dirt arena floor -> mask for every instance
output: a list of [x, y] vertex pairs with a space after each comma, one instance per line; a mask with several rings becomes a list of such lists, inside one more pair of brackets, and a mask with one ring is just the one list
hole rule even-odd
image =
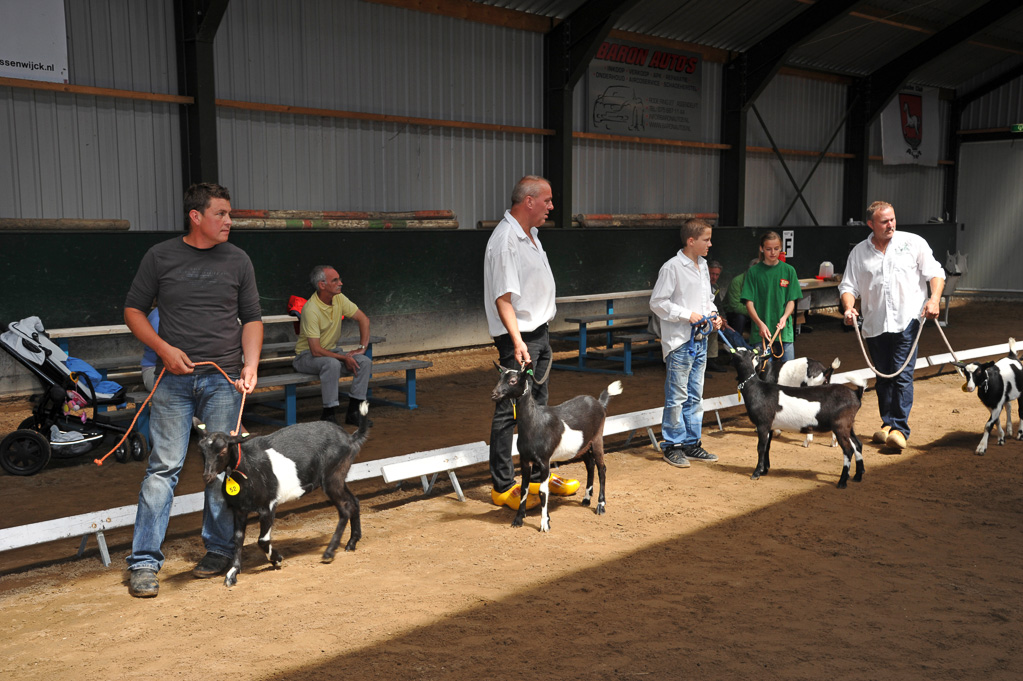
[[[514, 512], [490, 504], [489, 477], [484, 467], [458, 472], [468, 500], [461, 504], [445, 479], [428, 498], [414, 482], [397, 489], [378, 480], [353, 485], [362, 500], [364, 536], [357, 549], [324, 566], [319, 559], [337, 519], [320, 492], [284, 506], [275, 529], [275, 545], [286, 556], [282, 570], [269, 569], [250, 526], [238, 585], [229, 591], [220, 579], [194, 580], [189, 571], [202, 554], [197, 514], [172, 519], [158, 599], [129, 598], [124, 560], [130, 545], [130, 528], [107, 534], [114, 564], [103, 568], [93, 539], [80, 559], [77, 538], [0, 554], [0, 672], [9, 679], [447, 679], [458, 681], [511, 678], [600, 679], [1023, 679], [1023, 490], [1023, 442], [993, 443], [985, 457], [974, 454], [987, 413], [975, 396], [960, 392], [961, 378], [932, 369], [919, 370], [909, 449], [890, 455], [868, 441], [878, 424], [875, 393], [868, 390], [856, 426], [865, 447], [865, 480], [837, 490], [842, 455], [822, 435], [806, 450], [797, 433], [775, 440], [771, 474], [754, 483], [749, 476], [756, 462], [755, 435], [742, 407], [723, 412], [724, 431], [707, 415], [704, 442], [721, 460], [675, 470], [642, 438], [609, 438], [607, 514], [600, 518], [574, 498], [554, 498], [551, 533], [541, 534], [536, 510], [519, 530], [509, 527]], [[372, 409], [375, 426], [361, 458], [370, 459], [488, 439], [496, 352], [484, 348], [426, 355], [435, 366], [421, 375], [418, 410]], [[1, 528], [135, 503], [144, 463], [91, 465], [92, 453], [28, 478], [0, 476]], [[1020, 304], [971, 302], [953, 307], [948, 335], [956, 350], [1004, 343], [1010, 335], [1023, 339]], [[837, 316], [814, 316], [812, 332], [797, 339], [797, 353], [827, 361], [838, 354], [845, 370], [865, 366], [853, 333], [843, 333]], [[625, 393], [611, 401], [611, 414], [660, 406], [663, 398], [663, 366], [647, 366], [624, 380]], [[552, 376], [552, 402], [602, 390], [612, 377], [559, 371]], [[0, 403], [0, 433], [9, 432], [26, 414], [24, 403]], [[199, 458], [191, 454], [178, 493], [201, 490]], [[707, 397], [734, 392], [735, 374], [708, 374]], [[945, 351], [935, 327], [929, 326], [921, 342], [924, 355]], [[572, 463], [560, 472], [583, 477], [582, 463]], [[318, 415], [314, 403], [302, 418]]]

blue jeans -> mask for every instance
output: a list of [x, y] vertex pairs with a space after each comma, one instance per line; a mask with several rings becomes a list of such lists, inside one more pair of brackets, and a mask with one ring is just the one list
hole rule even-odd
[[[795, 359], [794, 348], [794, 342], [787, 342], [775, 341], [775, 343], [771, 349], [771, 356], [769, 361], [776, 361], [786, 362]], [[781, 357], [776, 356], [780, 344], [781, 346]]]
[[910, 431], [908, 420], [913, 401], [914, 389], [913, 381], [917, 350], [913, 345], [920, 323], [916, 318], [902, 333], [884, 333], [865, 340], [876, 369], [882, 373], [890, 374], [896, 371], [910, 356], [910, 348], [914, 349], [908, 367], [900, 374], [892, 379], [877, 378], [875, 385], [882, 424], [902, 433], [908, 438]]
[[665, 405], [663, 410], [661, 433], [667, 445], [677, 444], [690, 445], [699, 442], [701, 438], [703, 414], [702, 397], [707, 347], [706, 340], [694, 342], [695, 356], [690, 354], [690, 344], [686, 343], [671, 352], [666, 359]]
[[[241, 395], [219, 372], [201, 374], [177, 375], [165, 372], [151, 401], [150, 431], [153, 444], [139, 496], [131, 553], [126, 559], [130, 570], [147, 569], [158, 571], [165, 560], [161, 548], [166, 534], [174, 492], [187, 452], [193, 416], [197, 416], [212, 431], [230, 432], [236, 427]], [[229, 557], [233, 555], [233, 515], [225, 504], [222, 491], [223, 478], [223, 474], [205, 488], [202, 537], [207, 551]]]

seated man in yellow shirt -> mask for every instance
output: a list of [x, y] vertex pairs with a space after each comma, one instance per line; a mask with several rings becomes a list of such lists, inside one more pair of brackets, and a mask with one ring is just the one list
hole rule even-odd
[[[341, 292], [342, 281], [336, 268], [320, 264], [311, 270], [310, 279], [316, 290], [302, 308], [299, 337], [296, 346], [296, 357], [292, 364], [298, 372], [319, 375], [323, 408], [321, 420], [336, 421], [336, 409], [339, 405], [339, 380], [341, 376], [354, 375], [344, 423], [357, 426], [360, 418], [358, 407], [366, 399], [372, 360], [365, 353], [370, 341], [370, 322], [367, 316]], [[341, 337], [342, 322], [346, 317], [356, 322], [359, 328], [360, 344], [348, 353], [336, 345]]]

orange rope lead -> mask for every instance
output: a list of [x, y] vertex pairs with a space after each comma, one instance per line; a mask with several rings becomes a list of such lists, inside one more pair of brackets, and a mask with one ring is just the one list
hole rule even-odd
[[[94, 463], [99, 466], [102, 466], [105, 460], [119, 448], [125, 441], [135, 425], [144, 408], [148, 405], [166, 370], [165, 366], [157, 378], [152, 389], [142, 405], [138, 408], [135, 416], [125, 433], [115, 446], [102, 457], [98, 459], [94, 459]], [[232, 436], [237, 435], [240, 431], [246, 395], [243, 391], [236, 428], [230, 433]], [[214, 362], [210, 361], [195, 362], [195, 366], [204, 365], [212, 365], [224, 376], [227, 381], [233, 385], [233, 382], [223, 369]]]

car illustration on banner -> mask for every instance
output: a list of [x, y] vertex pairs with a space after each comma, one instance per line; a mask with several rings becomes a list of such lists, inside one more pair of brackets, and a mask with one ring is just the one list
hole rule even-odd
[[607, 129], [611, 129], [610, 122], [617, 123], [627, 123], [629, 130], [644, 130], [646, 121], [646, 110], [643, 99], [637, 95], [633, 87], [622, 85], [613, 85], [606, 88], [603, 93], [599, 94], [594, 101], [592, 119], [595, 126], [602, 125]]

